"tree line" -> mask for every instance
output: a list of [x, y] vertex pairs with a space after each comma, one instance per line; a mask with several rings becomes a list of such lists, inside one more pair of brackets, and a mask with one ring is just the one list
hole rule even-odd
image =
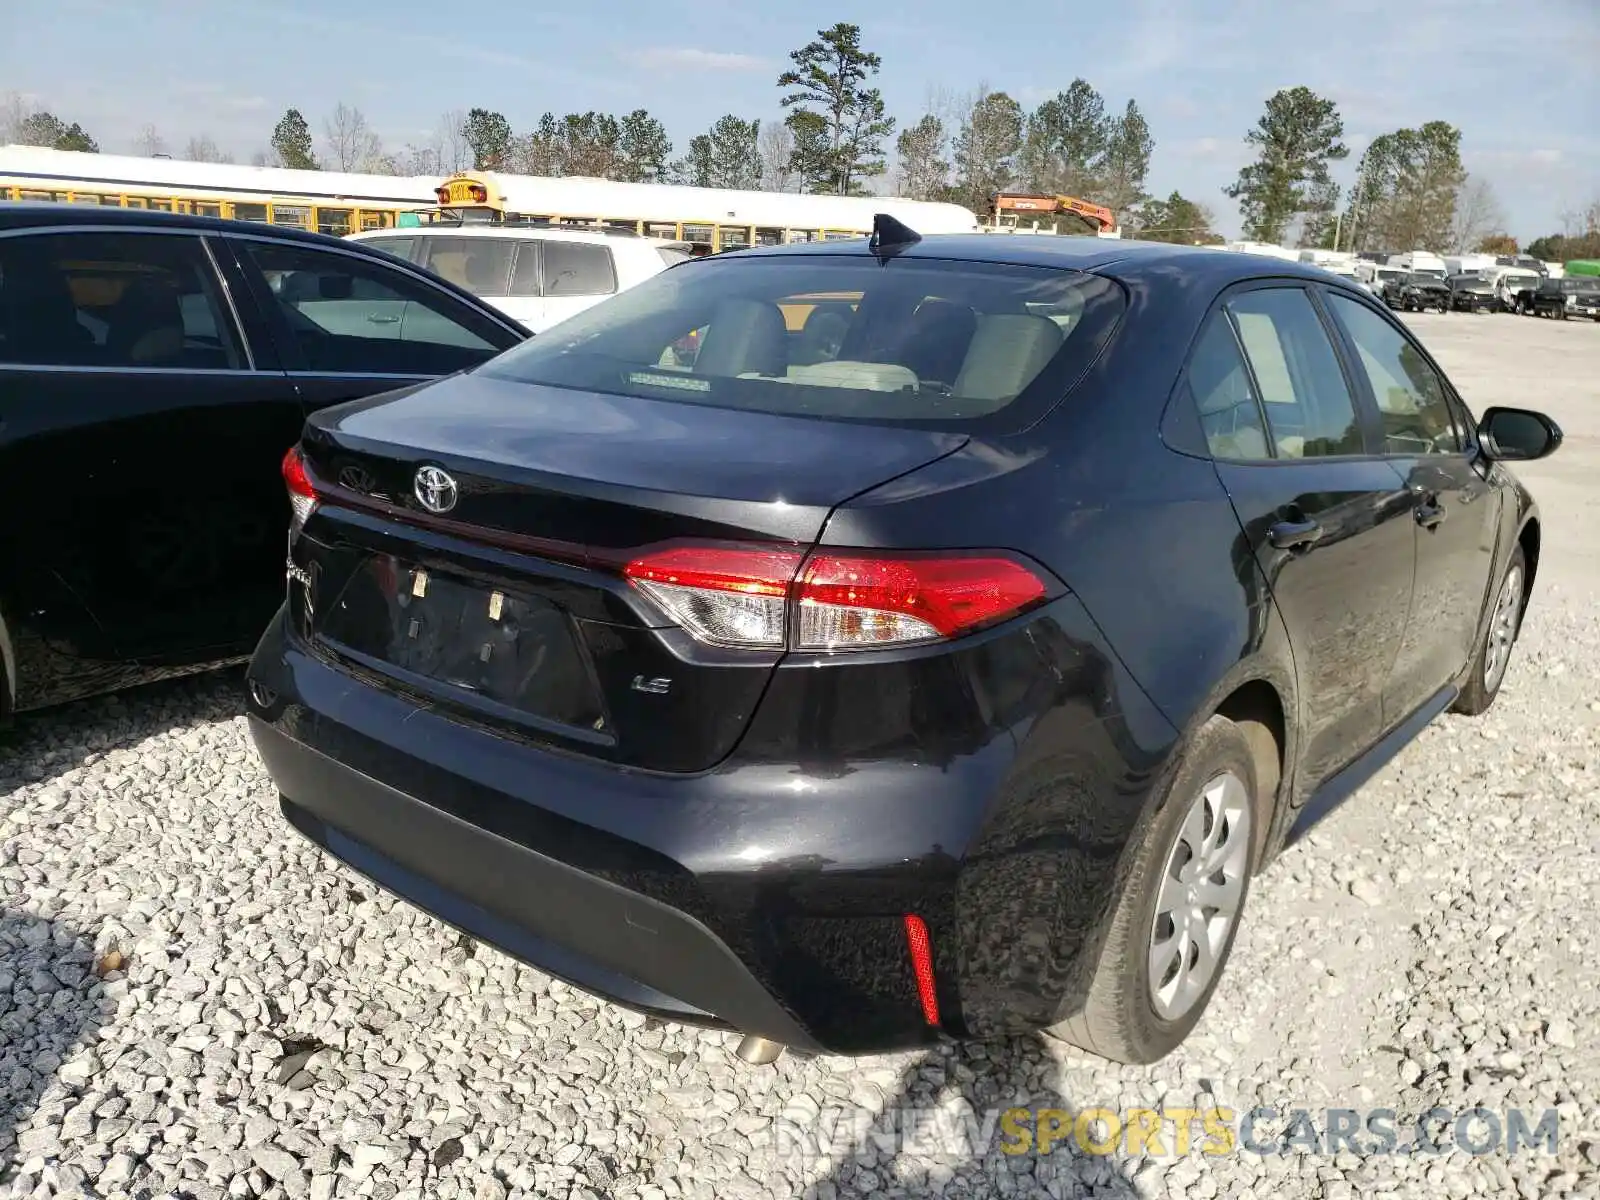
[[[938, 96], [902, 128], [874, 84], [882, 59], [862, 44], [860, 26], [840, 22], [793, 51], [776, 82], [783, 119], [771, 123], [728, 112], [694, 137], [678, 157], [661, 121], [642, 108], [626, 114], [548, 112], [519, 129], [501, 112], [480, 107], [444, 113], [430, 137], [391, 151], [358, 108], [340, 102], [324, 121], [319, 138], [300, 109], [286, 110], [254, 164], [408, 175], [445, 175], [468, 167], [528, 174], [848, 195], [866, 194], [876, 180], [909, 199], [955, 201], [984, 216], [998, 191], [1075, 196], [1108, 207], [1128, 233], [1155, 241], [1217, 242], [1210, 206], [1174, 191], [1162, 199], [1145, 189], [1156, 140], [1135, 98], [1117, 108], [1081, 76], [1028, 112], [1012, 96], [981, 83], [967, 94]], [[1222, 192], [1239, 205], [1247, 240], [1347, 250], [1516, 250], [1491, 186], [1461, 165], [1461, 131], [1442, 119], [1384, 133], [1365, 146], [1348, 189], [1333, 180], [1333, 167], [1350, 156], [1337, 103], [1300, 85], [1276, 91], [1245, 138], [1254, 158]], [[98, 147], [86, 131], [13, 98], [0, 111], [0, 140], [94, 152]], [[1561, 253], [1600, 251], [1589, 243], [1597, 223], [1586, 218], [1534, 244]], [[203, 133], [190, 139], [179, 156], [196, 161], [232, 161]], [[135, 141], [143, 154], [172, 154], [157, 130], [147, 126]], [[1075, 231], [1081, 219], [1068, 213], [1040, 215], [1041, 223]]]

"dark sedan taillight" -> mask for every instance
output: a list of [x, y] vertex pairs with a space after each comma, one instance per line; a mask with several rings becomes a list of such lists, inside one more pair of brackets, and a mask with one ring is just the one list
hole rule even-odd
[[281, 470], [288, 492], [293, 514], [291, 532], [298, 531], [314, 512], [317, 505], [317, 497], [302, 455], [297, 447], [291, 447], [282, 459]]
[[626, 566], [625, 575], [696, 638], [713, 644], [758, 649], [842, 650], [872, 648], [949, 639], [1015, 615], [1047, 598], [1050, 589], [1032, 570], [1005, 552], [913, 554], [824, 550], [807, 557], [795, 550], [718, 546], [679, 546], [640, 556]]

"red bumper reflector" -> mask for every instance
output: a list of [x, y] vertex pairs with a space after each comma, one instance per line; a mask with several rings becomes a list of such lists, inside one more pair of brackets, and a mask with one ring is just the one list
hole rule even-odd
[[904, 920], [908, 948], [915, 976], [921, 1007], [927, 1024], [934, 1027], [940, 1025], [940, 1018], [931, 952], [931, 943], [927, 928], [921, 917], [906, 913]]

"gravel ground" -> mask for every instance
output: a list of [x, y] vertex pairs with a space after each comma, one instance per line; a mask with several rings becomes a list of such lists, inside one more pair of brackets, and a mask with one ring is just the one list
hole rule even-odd
[[[1124, 1069], [1035, 1040], [853, 1061], [788, 1055], [766, 1069], [738, 1065], [727, 1036], [650, 1022], [572, 990], [454, 934], [320, 857], [282, 822], [239, 715], [237, 672], [91, 701], [23, 721], [0, 749], [0, 1195], [134, 1197], [629, 1198], [884, 1195], [1296, 1197], [1600, 1196], [1600, 990], [1594, 986], [1600, 941], [1600, 627], [1593, 515], [1600, 426], [1582, 391], [1600, 364], [1600, 329], [1517, 318], [1449, 316], [1414, 321], [1473, 403], [1540, 403], [1569, 431], [1562, 456], [1524, 470], [1550, 514], [1539, 593], [1502, 696], [1484, 719], [1445, 718], [1258, 882], [1230, 969], [1196, 1035], [1163, 1063]], [[893, 1142], [882, 1112], [936, 1111], [952, 1130], [1009, 1107], [1204, 1107], [1307, 1109], [1392, 1107], [1401, 1132], [1427, 1108], [1559, 1111], [1556, 1154], [1199, 1154], [1087, 1155], [1060, 1145], [1050, 1155], [1002, 1153], [1000, 1137]], [[864, 1114], [874, 1131], [833, 1122], [840, 1110]]]

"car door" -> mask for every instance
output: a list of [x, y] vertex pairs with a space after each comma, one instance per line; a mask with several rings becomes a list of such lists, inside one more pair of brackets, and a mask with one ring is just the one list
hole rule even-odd
[[[239, 269], [246, 275], [307, 411], [439, 377], [478, 365], [524, 339], [526, 333], [486, 308], [464, 300], [417, 271], [335, 247], [242, 234], [227, 237]], [[337, 297], [340, 307], [331, 311], [319, 301]]]
[[1472, 434], [1454, 406], [1448, 384], [1419, 345], [1398, 322], [1356, 298], [1329, 291], [1325, 300], [1343, 333], [1354, 376], [1379, 413], [1383, 455], [1404, 478], [1412, 497], [1416, 547], [1416, 572], [1411, 614], [1386, 690], [1386, 711], [1393, 719], [1410, 713], [1458, 676], [1472, 654], [1492, 571], [1499, 524], [1495, 496]]
[[103, 231], [38, 229], [0, 236], [0, 499], [8, 515], [0, 530], [0, 557], [9, 607], [58, 651], [73, 658], [175, 664], [246, 652], [268, 620], [281, 592], [282, 536], [287, 517], [278, 464], [303, 422], [303, 408], [271, 345], [247, 337], [229, 278], [218, 272], [210, 239], [171, 228], [137, 230], [120, 225]]
[[1261, 568], [1290, 637], [1299, 690], [1304, 774], [1307, 790], [1358, 755], [1384, 731], [1383, 689], [1403, 637], [1410, 602], [1415, 551], [1409, 492], [1391, 464], [1369, 452], [1370, 420], [1351, 388], [1330, 334], [1310, 294], [1303, 287], [1268, 283], [1230, 292], [1209, 318], [1189, 376], [1220, 479], [1230, 496], [1250, 551]]

